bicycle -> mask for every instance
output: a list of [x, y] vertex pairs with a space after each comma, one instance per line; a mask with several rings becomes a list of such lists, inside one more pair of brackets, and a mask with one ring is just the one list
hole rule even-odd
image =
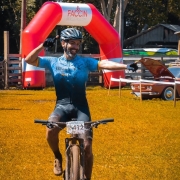
[[[66, 138], [65, 139], [65, 152], [66, 158], [65, 156], [66, 161], [64, 177], [63, 176], [64, 180], [85, 180], [84, 177], [85, 166], [84, 159], [84, 139], [78, 137], [78, 134], [82, 134], [87, 130], [89, 130], [93, 128], [93, 127], [97, 128], [99, 124], [106, 124], [109, 122], [114, 122], [114, 118], [108, 118], [110, 119], [105, 119], [94, 121], [89, 122], [77, 121], [76, 119], [72, 119], [72, 121], [64, 122], [56, 122], [41, 120], [34, 120], [34, 123], [39, 123], [43, 125], [45, 125], [49, 128], [52, 128], [57, 127], [61, 129], [65, 128], [66, 126], [67, 134], [70, 134], [70, 137]], [[86, 125], [90, 127], [86, 130]]]

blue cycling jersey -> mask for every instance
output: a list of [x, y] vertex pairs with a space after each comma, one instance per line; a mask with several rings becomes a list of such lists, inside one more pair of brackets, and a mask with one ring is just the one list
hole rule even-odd
[[45, 68], [49, 69], [52, 75], [55, 87], [57, 99], [58, 100], [62, 101], [62, 103], [67, 103], [80, 104], [84, 105], [87, 104], [86, 95], [86, 83], [88, 79], [89, 70], [90, 71], [94, 71], [98, 69], [98, 62], [97, 60], [92, 58], [82, 57], [77, 55], [71, 60], [67, 60], [64, 55], [60, 57], [39, 57], [39, 67]]

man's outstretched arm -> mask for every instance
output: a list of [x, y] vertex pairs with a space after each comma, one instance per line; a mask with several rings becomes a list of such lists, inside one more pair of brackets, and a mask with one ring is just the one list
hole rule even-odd
[[137, 63], [127, 64], [128, 65], [124, 64], [118, 63], [106, 60], [101, 60], [103, 61], [99, 61], [98, 66], [99, 70], [105, 69], [110, 70], [122, 70], [126, 69], [130, 70], [135, 71], [138, 69]]

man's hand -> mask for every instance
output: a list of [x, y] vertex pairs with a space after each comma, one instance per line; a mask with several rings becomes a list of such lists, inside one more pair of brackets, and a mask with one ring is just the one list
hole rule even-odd
[[128, 64], [127, 67], [128, 70], [132, 70], [133, 72], [137, 72], [136, 71], [138, 68], [137, 63], [131, 63], [133, 64]]
[[49, 47], [53, 47], [55, 43], [55, 42], [59, 37], [59, 35], [58, 35], [54, 38], [48, 38], [44, 41], [43, 46], [47, 48]]

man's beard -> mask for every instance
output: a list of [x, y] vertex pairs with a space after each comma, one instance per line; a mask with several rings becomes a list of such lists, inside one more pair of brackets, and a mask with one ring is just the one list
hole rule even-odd
[[[79, 50], [77, 49], [69, 49], [69, 50], [66, 48], [64, 48], [64, 50], [69, 58], [73, 59], [77, 54]], [[74, 53], [70, 52], [72, 51], [77, 51]]]

